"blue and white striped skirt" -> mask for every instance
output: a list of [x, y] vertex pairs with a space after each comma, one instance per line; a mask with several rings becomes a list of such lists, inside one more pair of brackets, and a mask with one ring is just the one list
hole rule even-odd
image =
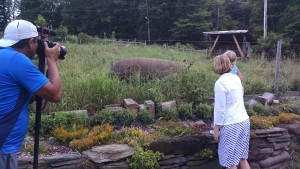
[[249, 119], [248, 119], [244, 121], [236, 124], [226, 125], [222, 126], [220, 130], [219, 144], [218, 146], [219, 164], [225, 167], [237, 166], [239, 163], [241, 159], [247, 159], [248, 157], [249, 146], [250, 132], [250, 123]]

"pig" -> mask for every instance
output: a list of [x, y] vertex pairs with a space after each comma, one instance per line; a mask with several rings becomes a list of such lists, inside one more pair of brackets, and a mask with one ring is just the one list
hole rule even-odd
[[179, 62], [161, 59], [151, 58], [133, 57], [135, 58], [125, 58], [114, 63], [112, 63], [111, 69], [110, 73], [117, 76], [120, 79], [127, 79], [134, 76], [137, 73], [141, 74], [140, 75], [142, 80], [147, 80], [151, 79], [155, 77], [160, 78], [166, 77], [168, 75], [173, 74], [178, 72], [183, 68], [185, 64]]

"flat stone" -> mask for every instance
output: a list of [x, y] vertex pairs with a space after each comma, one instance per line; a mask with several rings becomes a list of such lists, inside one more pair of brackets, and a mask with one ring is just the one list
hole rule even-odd
[[279, 155], [274, 157], [269, 157], [266, 159], [262, 160], [258, 162], [261, 167], [270, 167], [275, 165], [278, 164], [282, 163], [291, 159], [291, 157], [288, 152], [285, 151], [283, 152]]
[[131, 147], [126, 144], [112, 144], [108, 145], [105, 145], [92, 147], [92, 149], [88, 150], [82, 152], [82, 154], [86, 156], [94, 162], [96, 163], [100, 163], [112, 161], [117, 161], [128, 157], [133, 155], [135, 151], [134, 152], [134, 148]]
[[274, 142], [290, 142], [291, 141], [290, 137], [292, 137], [288, 134], [278, 137], [271, 138], [267, 138], [269, 142], [273, 143]]
[[282, 133], [286, 131], [286, 129], [277, 127], [273, 127], [275, 128], [267, 129], [258, 129], [254, 130], [254, 131], [256, 135], [265, 134], [278, 133]]
[[45, 157], [41, 157], [39, 158], [39, 162], [40, 164], [51, 163], [66, 161], [79, 159], [81, 158], [81, 154], [78, 152], [71, 152], [73, 153], [68, 153], [64, 154], [56, 155]]

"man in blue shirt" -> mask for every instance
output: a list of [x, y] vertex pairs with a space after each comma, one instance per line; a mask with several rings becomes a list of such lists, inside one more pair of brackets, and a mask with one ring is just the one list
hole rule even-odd
[[36, 27], [30, 22], [23, 20], [14, 20], [7, 25], [4, 32], [4, 36], [0, 41], [0, 169], [18, 169], [18, 164], [17, 153], [20, 149], [25, 136], [27, 132], [29, 119], [28, 107], [32, 94], [37, 95], [51, 102], [59, 102], [61, 98], [61, 89], [62, 89], [60, 76], [56, 65], [60, 52], [60, 46], [58, 42], [52, 49], [48, 47], [47, 43], [44, 43], [46, 59], [48, 67], [48, 78], [38, 70], [31, 60], [36, 53], [38, 45], [37, 41], [38, 33]]

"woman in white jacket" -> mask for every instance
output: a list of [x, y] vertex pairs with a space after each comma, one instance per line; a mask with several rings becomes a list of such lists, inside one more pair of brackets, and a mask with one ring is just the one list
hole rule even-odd
[[241, 169], [250, 169], [247, 159], [248, 157], [249, 146], [250, 132], [250, 124], [249, 117], [246, 111], [244, 104], [243, 95], [244, 91], [239, 77], [231, 73], [232, 65], [228, 57], [224, 55], [219, 55], [214, 58], [214, 72], [220, 75], [219, 79], [215, 82], [214, 91], [215, 98], [214, 111], [214, 130], [213, 135], [215, 140], [220, 142], [219, 143], [218, 147], [219, 163], [224, 167], [231, 169], [236, 169], [239, 164]]

